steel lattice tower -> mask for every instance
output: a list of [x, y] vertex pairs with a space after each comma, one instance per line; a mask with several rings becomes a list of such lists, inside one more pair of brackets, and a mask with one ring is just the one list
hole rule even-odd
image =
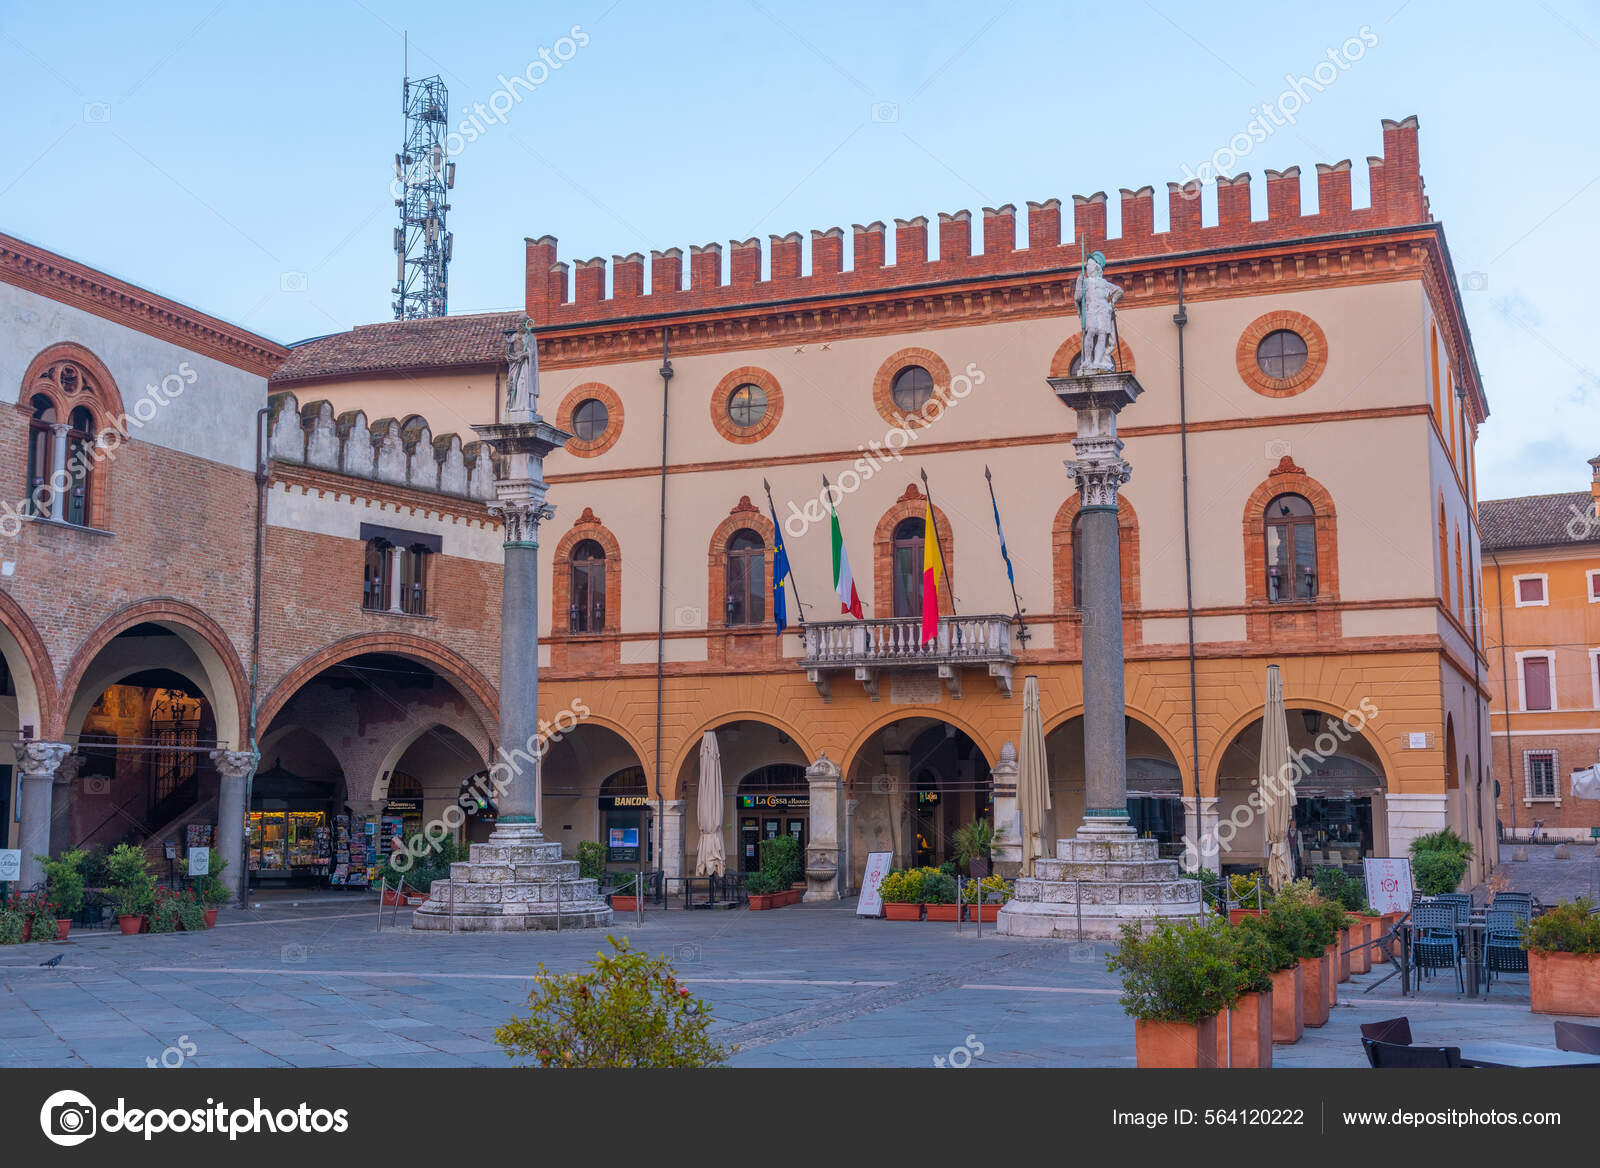
[[396, 320], [444, 317], [448, 310], [448, 265], [452, 255], [452, 237], [446, 229], [448, 191], [454, 186], [455, 163], [446, 160], [445, 139], [447, 132], [448, 94], [440, 75], [413, 81], [406, 77], [402, 94], [406, 128], [404, 148], [395, 158], [400, 222], [393, 237], [397, 261], [394, 310]]

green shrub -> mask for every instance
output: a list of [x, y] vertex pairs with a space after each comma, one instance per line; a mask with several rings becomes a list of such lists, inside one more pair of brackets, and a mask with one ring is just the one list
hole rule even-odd
[[964, 887], [963, 898], [966, 903], [973, 904], [978, 903], [980, 886], [984, 904], [1006, 903], [1014, 896], [1013, 884], [997, 874], [992, 874], [979, 881], [969, 881]]
[[205, 917], [205, 907], [192, 890], [181, 895], [178, 899], [178, 909], [180, 922], [186, 931], [197, 932], [202, 931], [206, 928]]
[[693, 996], [679, 983], [669, 959], [631, 952], [627, 940], [607, 936], [614, 953], [601, 952], [584, 972], [551, 976], [541, 963], [537, 987], [529, 997], [530, 1015], [513, 1019], [495, 1031], [495, 1040], [511, 1058], [530, 1058], [544, 1068], [668, 1068], [711, 1067], [723, 1064], [731, 1052], [707, 1036], [712, 1020], [710, 1004]]
[[1229, 935], [1232, 946], [1232, 960], [1239, 978], [1241, 994], [1264, 992], [1272, 988], [1271, 975], [1279, 969], [1286, 968], [1291, 961], [1272, 941], [1266, 929], [1259, 925], [1260, 917], [1243, 918], [1240, 927], [1231, 928]]
[[1301, 880], [1288, 885], [1279, 891], [1268, 904], [1265, 918], [1277, 944], [1297, 958], [1317, 958], [1335, 941], [1343, 916], [1343, 907], [1324, 900], [1311, 886], [1309, 881]]
[[228, 862], [220, 856], [216, 850], [212, 849], [209, 861], [210, 872], [194, 879], [194, 888], [197, 898], [203, 906], [218, 907], [231, 903], [233, 899], [233, 891], [221, 877], [228, 867]]
[[1228, 877], [1228, 894], [1230, 902], [1234, 907], [1245, 908], [1256, 908], [1259, 901], [1262, 906], [1271, 895], [1266, 886], [1264, 873], [1253, 874], [1236, 873]]
[[1242, 945], [1248, 950], [1250, 962], [1265, 962], [1269, 973], [1290, 968], [1297, 964], [1299, 957], [1287, 944], [1289, 937], [1268, 915], [1243, 917], [1233, 928]]
[[[764, 871], [757, 871], [746, 874], [744, 884], [746, 892], [759, 895], [765, 895], [780, 891], [785, 885], [780, 885], [776, 876]], [[626, 885], [631, 889], [631, 879]]]
[[789, 835], [782, 835], [760, 842], [761, 869], [778, 880], [778, 889], [788, 888], [801, 877], [802, 865], [798, 841]]
[[986, 866], [991, 857], [994, 834], [992, 824], [988, 819], [975, 819], [955, 830], [951, 840], [956, 865], [969, 865], [981, 860]]
[[1571, 953], [1591, 955], [1600, 953], [1600, 916], [1591, 915], [1593, 904], [1586, 899], [1581, 899], [1557, 905], [1522, 927], [1524, 947], [1530, 951]]
[[922, 902], [928, 904], [956, 904], [958, 885], [954, 876], [938, 869], [923, 869], [922, 894]]
[[1450, 828], [1416, 837], [1410, 844], [1410, 853], [1414, 856], [1421, 852], [1437, 851], [1457, 854], [1465, 860], [1470, 859], [1473, 854], [1473, 847]]
[[148, 861], [143, 851], [135, 845], [125, 843], [117, 845], [107, 857], [105, 864], [107, 880], [117, 904], [117, 913], [121, 916], [142, 915], [150, 912], [155, 898], [156, 882], [149, 870]]
[[580, 877], [599, 880], [604, 878], [605, 850], [599, 842], [584, 840], [577, 845], [577, 856]]
[[1413, 874], [1418, 890], [1425, 895], [1438, 895], [1455, 891], [1467, 870], [1468, 856], [1457, 852], [1442, 850], [1417, 850], [1413, 846], [1412, 859]]
[[1324, 898], [1339, 903], [1346, 911], [1357, 912], [1367, 904], [1364, 879], [1346, 873], [1339, 868], [1325, 867], [1317, 870], [1313, 877], [1313, 885]]
[[924, 870], [915, 869], [908, 871], [893, 870], [886, 874], [880, 884], [880, 897], [886, 903], [909, 904], [918, 904], [923, 903]]
[[37, 942], [55, 941], [57, 934], [56, 921], [61, 915], [56, 904], [44, 895], [34, 893], [29, 895], [22, 905], [22, 914], [29, 923], [31, 931], [30, 940]]
[[8, 945], [21, 943], [23, 933], [24, 917], [20, 912], [8, 909], [0, 909], [0, 945]]
[[150, 914], [150, 933], [168, 933], [175, 932], [182, 920], [182, 910], [178, 896], [172, 890], [165, 888], [156, 888]]
[[446, 836], [431, 844], [424, 835], [419, 834], [412, 837], [405, 851], [397, 855], [392, 852], [379, 868], [380, 879], [386, 879], [391, 887], [398, 887], [402, 880], [408, 888], [424, 893], [429, 892], [434, 881], [449, 879], [451, 863], [467, 860], [467, 850], [458, 845], [453, 837]]
[[1137, 1020], [1197, 1023], [1235, 1004], [1245, 984], [1237, 964], [1235, 942], [1226, 923], [1213, 918], [1200, 923], [1180, 924], [1162, 919], [1149, 934], [1141, 934], [1137, 925], [1124, 925], [1117, 947], [1108, 959], [1108, 969], [1121, 974], [1123, 992], [1119, 1000], [1125, 1011]]
[[49, 898], [57, 905], [61, 918], [70, 917], [82, 908], [85, 882], [81, 867], [88, 854], [83, 850], [75, 849], [62, 852], [55, 860], [39, 854], [34, 857], [45, 870]]

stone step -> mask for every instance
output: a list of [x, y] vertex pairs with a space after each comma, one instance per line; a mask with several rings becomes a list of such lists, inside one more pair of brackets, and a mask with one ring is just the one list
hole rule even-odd
[[1047, 881], [1147, 881], [1176, 880], [1179, 875], [1179, 863], [1175, 860], [1092, 861], [1039, 858], [1035, 862], [1035, 878]]
[[1198, 909], [1201, 889], [1197, 881], [1182, 879], [1165, 880], [1056, 882], [1030, 878], [1019, 878], [1015, 884], [1015, 896], [1018, 901], [1051, 904], [1078, 904], [1080, 895], [1083, 906], [1163, 904], [1167, 905], [1191, 905]]
[[1087, 863], [1117, 861], [1156, 861], [1159, 857], [1159, 841], [1146, 839], [1133, 839], [1106, 841], [1080, 838], [1057, 840], [1056, 859]]
[[559, 841], [542, 841], [518, 844], [474, 843], [470, 848], [470, 862], [535, 863], [558, 861], [562, 859], [562, 846]]
[[577, 879], [579, 874], [579, 862], [562, 860], [513, 863], [500, 861], [475, 860], [451, 863], [451, 879], [463, 883], [490, 883], [564, 881]]

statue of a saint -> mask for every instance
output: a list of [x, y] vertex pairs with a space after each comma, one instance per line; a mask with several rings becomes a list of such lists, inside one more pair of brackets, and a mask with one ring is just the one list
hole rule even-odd
[[1083, 272], [1075, 282], [1074, 295], [1082, 323], [1083, 344], [1078, 373], [1085, 374], [1114, 372], [1117, 345], [1116, 306], [1123, 294], [1123, 289], [1103, 277], [1105, 256], [1097, 250], [1086, 259]]
[[508, 369], [505, 408], [507, 417], [518, 411], [532, 414], [537, 410], [538, 384], [537, 342], [532, 320], [525, 319], [521, 325], [506, 332]]

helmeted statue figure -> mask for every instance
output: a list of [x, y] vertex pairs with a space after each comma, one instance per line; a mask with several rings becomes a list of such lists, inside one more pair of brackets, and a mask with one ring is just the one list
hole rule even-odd
[[1075, 282], [1074, 295], [1082, 323], [1083, 345], [1078, 373], [1083, 374], [1115, 372], [1115, 358], [1117, 347], [1116, 306], [1123, 294], [1123, 289], [1103, 277], [1105, 258], [1101, 251], [1094, 251], [1085, 262], [1083, 272]]

